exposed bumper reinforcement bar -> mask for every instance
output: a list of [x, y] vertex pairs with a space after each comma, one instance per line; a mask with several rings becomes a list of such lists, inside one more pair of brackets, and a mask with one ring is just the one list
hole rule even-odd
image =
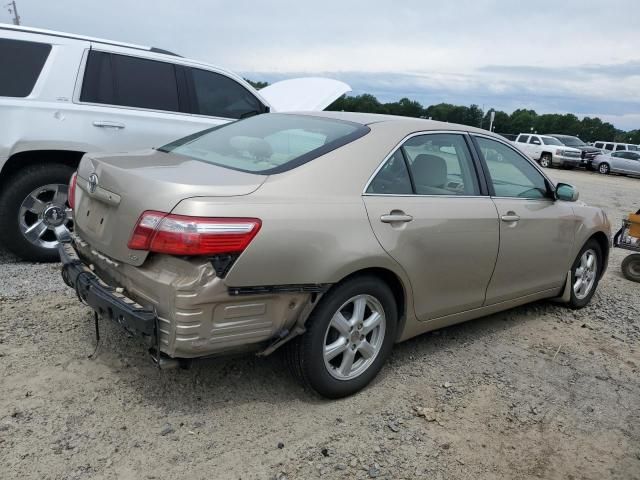
[[105, 283], [96, 276], [80, 259], [73, 248], [71, 243], [60, 243], [58, 248], [62, 265], [62, 277], [66, 284], [75, 289], [80, 300], [90, 306], [100, 317], [109, 319], [119, 324], [129, 332], [135, 335], [146, 337], [156, 337], [157, 320], [155, 312], [144, 307]]

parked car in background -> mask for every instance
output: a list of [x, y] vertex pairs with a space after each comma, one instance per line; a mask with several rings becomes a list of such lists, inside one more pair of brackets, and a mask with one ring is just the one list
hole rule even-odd
[[610, 226], [603, 210], [576, 202], [579, 193], [570, 185], [553, 183], [536, 164], [499, 136], [477, 128], [419, 119], [339, 112], [320, 112], [305, 114], [264, 114], [195, 134], [157, 149], [115, 155], [85, 154], [70, 187], [76, 223], [71, 242], [60, 245], [64, 280], [103, 318], [110, 319], [149, 342], [159, 362], [254, 350], [264, 356], [285, 345], [291, 369], [302, 381], [326, 397], [341, 397], [359, 391], [376, 376], [395, 343], [428, 331], [540, 299], [558, 297], [572, 308], [581, 308], [590, 301], [607, 266]]
[[611, 142], [597, 141], [593, 144], [595, 148], [600, 149], [603, 153], [617, 151], [639, 151], [640, 149], [638, 145], [623, 143]]
[[532, 134], [523, 134], [519, 134], [514, 143], [519, 149], [532, 159], [540, 163], [540, 165], [546, 168], [552, 168], [554, 165], [562, 168], [571, 168], [579, 166], [586, 166], [587, 162], [582, 157], [582, 153], [579, 149], [566, 146], [557, 139], [551, 136]]
[[334, 80], [314, 78], [285, 80], [257, 91], [239, 76], [217, 67], [184, 58], [161, 49], [38, 29], [0, 25], [0, 183], [0, 240], [13, 252], [24, 259], [42, 261], [58, 260], [56, 233], [61, 234], [74, 223], [68, 204], [67, 184], [85, 152], [107, 151], [114, 152], [162, 145], [173, 139], [238, 119], [271, 111], [321, 110], [350, 89], [348, 85]]
[[599, 173], [603, 174], [616, 173], [630, 175], [640, 175], [640, 151], [617, 151], [612, 153], [601, 154], [595, 157], [593, 161], [593, 166]]
[[549, 134], [547, 135], [557, 139], [566, 146], [570, 147], [575, 148], [581, 151], [581, 159], [586, 161], [586, 166], [589, 170], [592, 168], [591, 164], [594, 157], [602, 152], [601, 150], [595, 147], [589, 145], [584, 142], [578, 137], [568, 135], [558, 134]]

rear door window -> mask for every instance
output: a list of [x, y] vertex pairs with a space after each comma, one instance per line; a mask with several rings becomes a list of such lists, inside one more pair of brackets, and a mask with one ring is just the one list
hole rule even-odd
[[518, 143], [527, 143], [529, 139], [529, 135], [520, 135], [517, 140]]
[[626, 150], [625, 146], [623, 145], [617, 145], [615, 148], [616, 151], [621, 151]]
[[610, 143], [608, 143], [604, 145], [604, 149], [609, 151], [613, 151], [614, 149], [614, 145]]
[[197, 114], [218, 117], [238, 119], [265, 112], [266, 108], [249, 90], [231, 78], [214, 72], [194, 68], [191, 69], [194, 97], [193, 101], [192, 112]]
[[85, 102], [106, 104], [174, 112], [180, 111], [179, 105], [178, 86], [175, 64], [124, 55], [113, 54], [91, 50], [88, 57], [80, 99]]
[[10, 39], [0, 39], [0, 96], [11, 97], [27, 97], [32, 91], [52, 48], [50, 44]]

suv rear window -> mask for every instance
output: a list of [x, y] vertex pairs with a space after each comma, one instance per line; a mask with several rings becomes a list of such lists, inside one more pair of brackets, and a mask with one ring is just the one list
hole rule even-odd
[[367, 126], [352, 122], [304, 115], [280, 114], [264, 114], [203, 131], [173, 142], [159, 149], [164, 152], [170, 152], [231, 169], [252, 173], [265, 174], [280, 173], [297, 167], [361, 137], [371, 131]]
[[0, 70], [0, 96], [13, 97], [25, 97], [29, 95], [33, 89], [42, 69], [51, 50], [51, 45], [42, 43], [24, 41], [9, 39], [0, 39], [0, 64], [3, 66]]
[[174, 64], [129, 56], [107, 53], [91, 50], [88, 57], [80, 100], [86, 102], [125, 106], [175, 112], [179, 111], [178, 89]]

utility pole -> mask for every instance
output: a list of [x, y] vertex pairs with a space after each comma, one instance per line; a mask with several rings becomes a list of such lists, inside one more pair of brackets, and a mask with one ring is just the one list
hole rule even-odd
[[16, 25], [20, 25], [20, 17], [18, 13], [16, 4], [15, 0], [12, 0], [11, 2], [5, 5], [5, 7], [8, 7], [9, 14], [13, 14], [13, 24]]

